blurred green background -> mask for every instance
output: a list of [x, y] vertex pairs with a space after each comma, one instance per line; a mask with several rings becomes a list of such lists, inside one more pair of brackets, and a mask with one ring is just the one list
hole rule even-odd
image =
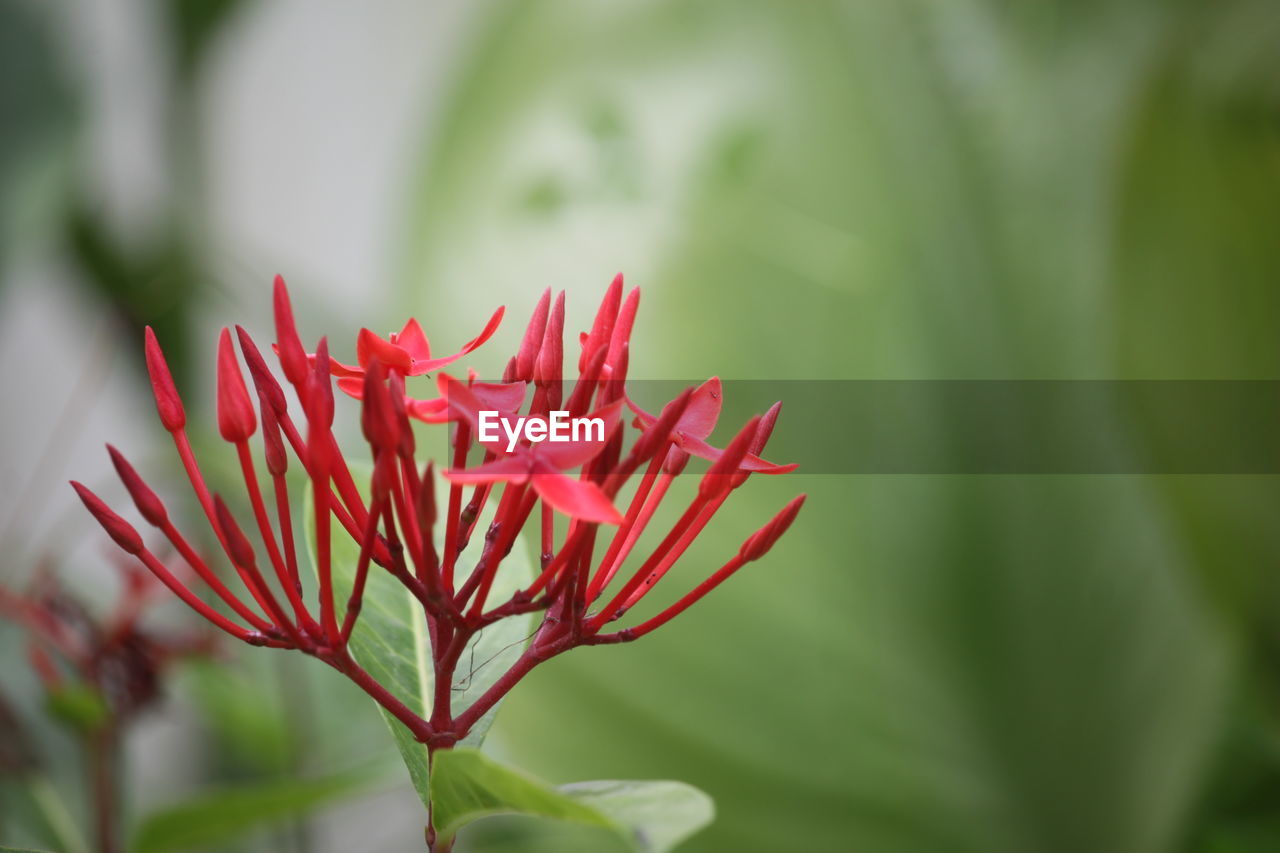
[[[89, 534], [58, 481], [107, 471], [97, 443], [117, 438], [156, 470], [165, 463], [138, 362], [140, 325], [158, 325], [194, 403], [211, 414], [212, 329], [233, 321], [266, 332], [270, 275], [289, 277], [308, 334], [329, 333], [348, 356], [358, 325], [391, 328], [412, 312], [444, 348], [468, 339], [496, 303], [513, 317], [475, 363], [496, 373], [543, 287], [569, 289], [569, 329], [582, 329], [615, 270], [645, 291], [630, 364], [639, 378], [1280, 379], [1280, 7], [1272, 0], [699, 2], [331, 3], [177, 2], [0, 2], [0, 255], [6, 383], [3, 583], [17, 586], [46, 552], [87, 592], [107, 587], [94, 547], [53, 547]], [[638, 645], [583, 650], [537, 671], [503, 708], [490, 747], [546, 779], [677, 778], [708, 791], [719, 818], [688, 851], [1273, 851], [1280, 845], [1280, 485], [1273, 476], [841, 476], [800, 473], [749, 485], [680, 574], [688, 585], [795, 491], [812, 495], [800, 522], [777, 549], [682, 620]], [[131, 740], [131, 809], [139, 814], [200, 792], [346, 767], [392, 751], [374, 709], [313, 663], [230, 649], [227, 663], [185, 672]], [[373, 792], [209, 850], [415, 850], [422, 820], [395, 770]], [[78, 810], [75, 758], [43, 722], [15, 629], [1, 628], [4, 697], [27, 717], [55, 788]], [[528, 821], [497, 820], [474, 829], [463, 850], [604, 850], [609, 839]], [[49, 844], [17, 793], [0, 806], [18, 841]], [[103, 365], [105, 395], [80, 394], [87, 364]], [[946, 444], [947, 423], [921, 425]]]

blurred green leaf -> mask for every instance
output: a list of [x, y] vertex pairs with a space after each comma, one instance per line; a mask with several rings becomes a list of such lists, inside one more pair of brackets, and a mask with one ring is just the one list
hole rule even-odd
[[69, 684], [47, 694], [46, 705], [49, 714], [60, 722], [81, 733], [96, 731], [109, 720], [111, 712], [98, 690], [86, 684]]
[[181, 79], [189, 81], [194, 77], [209, 49], [223, 28], [244, 4], [244, 0], [183, 0], [183, 2], [164, 4], [176, 44], [176, 59]]
[[[431, 716], [434, 692], [434, 668], [427, 627], [420, 603], [391, 575], [375, 565], [370, 567], [360, 616], [351, 638], [351, 652], [373, 677], [424, 718]], [[531, 615], [505, 619], [481, 631], [464, 650], [453, 692], [455, 714], [490, 687], [520, 654], [529, 634]], [[430, 802], [428, 751], [395, 717], [380, 708], [409, 772], [411, 780], [425, 806]], [[345, 602], [353, 583], [360, 550], [357, 542], [334, 524], [331, 551], [333, 582], [338, 601]], [[521, 542], [503, 562], [491, 592], [491, 600], [502, 600], [532, 580], [532, 565]], [[480, 719], [461, 744], [478, 746], [482, 742], [501, 702]], [[308, 547], [314, 549], [314, 514], [309, 493], [306, 514]], [[477, 522], [478, 530], [486, 529], [496, 508], [493, 501]], [[356, 470], [356, 482], [367, 482], [368, 474]]]
[[264, 668], [245, 673], [229, 666], [203, 662], [187, 664], [181, 676], [184, 685], [194, 700], [201, 714], [215, 731], [225, 753], [214, 757], [222, 763], [225, 758], [263, 773], [276, 774], [288, 767], [290, 759], [290, 720], [280, 707], [273, 693], [259, 689], [254, 681], [270, 675]]
[[0, 846], [0, 853], [48, 853], [48, 851], [40, 851], [27, 848], [16, 848]]
[[[991, 0], [815, 3], [559, 1], [496, 6], [429, 141], [406, 245], [405, 301], [418, 311], [454, 315], [491, 300], [529, 307], [546, 283], [567, 287], [579, 312], [618, 268], [645, 291], [629, 362], [637, 375], [826, 378], [1274, 378], [1280, 359], [1276, 92], [1276, 3], [1016, 3]], [[599, 664], [588, 655], [560, 660], [512, 696], [503, 739], [520, 761], [573, 776], [675, 774], [713, 792], [724, 818], [689, 846], [701, 850], [1043, 851], [1129, 853], [1175, 850], [1195, 822], [1245, 658], [1261, 678], [1276, 679], [1277, 478], [915, 478], [796, 476], [742, 488], [736, 518], [718, 518], [698, 544], [727, 550], [766, 501], [810, 490], [806, 522], [764, 563], [722, 588], [691, 617]], [[1100, 414], [1097, 431], [1130, 442], [1123, 411]], [[716, 563], [693, 556], [668, 583], [697, 582]], [[947, 455], [952, 425], [940, 419], [916, 424]]]
[[367, 788], [375, 778], [372, 772], [366, 770], [333, 775], [317, 779], [287, 779], [238, 787], [204, 795], [190, 801], [161, 810], [145, 818], [139, 827], [132, 848], [137, 853], [172, 853], [231, 841], [251, 832], [306, 813]]
[[496, 762], [473, 749], [456, 749], [438, 753], [431, 784], [433, 821], [441, 838], [451, 838], [464, 826], [479, 819], [502, 814], [520, 814], [608, 828], [616, 832], [632, 849], [646, 853], [664, 853], [709, 823], [714, 818], [714, 807], [707, 795], [683, 783], [664, 781], [645, 782], [601, 781], [580, 783], [554, 788]]

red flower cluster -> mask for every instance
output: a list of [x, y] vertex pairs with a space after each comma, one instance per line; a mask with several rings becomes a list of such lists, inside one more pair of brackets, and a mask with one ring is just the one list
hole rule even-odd
[[[633, 640], [658, 628], [700, 599], [746, 563], [760, 558], [789, 527], [805, 499], [801, 494], [747, 540], [734, 557], [676, 603], [636, 626], [605, 632], [668, 572], [733, 492], [754, 472], [781, 473], [793, 469], [760, 459], [780, 407], [750, 420], [723, 450], [706, 442], [720, 414], [719, 380], [686, 390], [654, 416], [639, 409], [625, 393], [630, 334], [640, 300], [636, 289], [624, 298], [621, 275], [611, 284], [589, 332], [582, 334], [577, 380], [568, 390], [563, 380], [564, 295], [544, 293], [500, 384], [436, 375], [437, 398], [417, 399], [407, 396], [405, 378], [437, 370], [486, 342], [502, 318], [501, 308], [477, 337], [453, 355], [435, 359], [416, 320], [388, 340], [362, 329], [357, 340], [357, 367], [330, 359], [325, 338], [308, 354], [300, 340], [283, 280], [275, 286], [276, 355], [303, 415], [298, 423], [284, 389], [245, 330], [235, 330], [258, 399], [255, 407], [227, 328], [219, 340], [217, 412], [220, 433], [237, 451], [263, 560], [224, 500], [210, 493], [187, 437], [185, 411], [159, 346], [148, 329], [146, 355], [160, 419], [170, 434], [210, 527], [248, 595], [233, 593], [172, 523], [163, 503], [119, 452], [111, 448], [112, 460], [140, 515], [163, 534], [229, 612], [214, 607], [169, 573], [135, 529], [80, 483], [73, 484], [90, 511], [115, 541], [200, 614], [224, 631], [251, 644], [302, 650], [346, 674], [433, 749], [459, 740], [530, 668], [572, 647]], [[419, 602], [429, 629], [437, 690], [432, 714], [425, 720], [373, 679], [347, 650], [373, 565], [392, 574]], [[517, 662], [468, 708], [453, 712], [450, 689], [460, 657], [478, 631], [505, 617], [544, 611], [542, 624]], [[604, 440], [507, 445], [479, 441], [481, 411], [530, 417], [548, 418], [553, 411], [600, 418]], [[690, 503], [656, 548], [618, 584], [613, 584], [690, 455], [711, 460]], [[291, 493], [286, 479], [291, 456], [302, 465], [314, 496], [318, 603], [304, 602]], [[362, 426], [374, 464], [367, 503], [334, 436], [334, 385], [361, 401]], [[534, 581], [505, 601], [488, 601], [504, 560], [535, 513], [541, 542], [541, 569]], [[413, 420], [452, 424], [447, 503], [438, 508], [432, 463], [418, 465]], [[330, 539], [334, 521], [361, 546], [353, 586], [343, 608], [335, 595]], [[463, 566], [481, 511], [496, 505], [477, 557]], [[259, 428], [273, 506], [269, 508], [250, 443]], [[635, 411], [636, 440], [626, 447], [623, 406]], [[613, 501], [638, 474], [626, 513], [618, 513]], [[557, 537], [556, 513], [568, 517], [563, 535]]]
[[165, 632], [143, 626], [143, 616], [156, 599], [159, 585], [151, 575], [131, 561], [121, 560], [117, 565], [124, 585], [110, 612], [101, 615], [91, 612], [80, 599], [69, 592], [52, 572], [42, 568], [22, 593], [0, 587], [0, 614], [25, 628], [27, 636], [27, 657], [32, 669], [51, 698], [77, 688], [86, 688], [101, 702], [102, 720], [77, 721], [115, 730], [160, 697], [163, 674], [176, 659], [210, 654], [215, 635]]

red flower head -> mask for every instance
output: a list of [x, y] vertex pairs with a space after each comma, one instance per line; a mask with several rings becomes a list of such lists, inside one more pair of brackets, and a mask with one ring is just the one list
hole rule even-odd
[[[161, 422], [170, 434], [213, 537], [240, 580], [236, 590], [227, 585], [177, 528], [161, 500], [115, 449], [111, 456], [140, 516], [169, 542], [219, 602], [211, 605], [160, 563], [137, 529], [77, 483], [86, 506], [118, 544], [216, 627], [251, 644], [302, 650], [346, 674], [432, 749], [455, 744], [530, 668], [573, 647], [633, 640], [661, 626], [708, 593], [745, 564], [764, 555], [794, 520], [804, 496], [791, 502], [744, 542], [737, 554], [676, 603], [633, 627], [606, 631], [668, 573], [731, 495], [754, 473], [779, 474], [793, 469], [760, 458], [780, 410], [750, 420], [722, 450], [707, 442], [720, 414], [721, 386], [716, 378], [683, 392], [654, 417], [635, 406], [623, 391], [640, 291], [624, 295], [621, 275], [610, 286], [589, 331], [580, 334], [576, 381], [565, 398], [564, 295], [544, 292], [499, 384], [436, 376], [437, 397], [412, 398], [405, 380], [440, 369], [488, 341], [503, 314], [500, 308], [479, 335], [454, 355], [433, 359], [422, 327], [412, 320], [387, 340], [362, 329], [356, 340], [358, 367], [332, 360], [324, 338], [309, 356], [297, 331], [287, 289], [279, 278], [275, 287], [276, 353], [290, 396], [242, 328], [236, 333], [256, 396], [246, 384], [229, 330], [219, 337], [217, 419], [220, 435], [234, 447], [241, 468], [248, 525], [237, 518], [232, 505], [209, 491], [186, 434], [187, 415], [154, 335], [147, 333], [147, 360]], [[358, 664], [347, 649], [374, 566], [393, 575], [418, 603], [429, 628], [437, 694], [429, 719], [418, 715]], [[451, 689], [461, 653], [480, 631], [502, 618], [545, 611], [543, 622], [515, 665], [467, 708], [454, 709]], [[711, 461], [687, 507], [652, 551], [624, 573], [632, 554], [691, 455]], [[294, 514], [297, 501], [285, 477], [294, 459], [307, 476], [313, 501], [318, 597], [310, 602], [303, 593]], [[534, 514], [543, 562], [537, 578], [503, 602], [488, 600], [505, 558]], [[364, 494], [334, 434], [334, 384], [359, 401], [371, 478]], [[414, 420], [450, 431], [446, 497], [437, 505], [433, 463], [420, 464]], [[360, 545], [352, 588], [344, 606], [334, 592], [330, 529], [335, 524]], [[477, 554], [469, 547], [482, 510], [496, 504]], [[564, 418], [587, 425], [586, 433], [559, 440], [552, 434]], [[251, 441], [260, 431], [267, 486], [264, 490]], [[635, 486], [624, 514], [613, 503], [630, 482]], [[629, 448], [622, 406], [636, 412]], [[568, 518], [560, 535], [556, 515]]]
[[48, 694], [55, 698], [67, 689], [87, 689], [100, 703], [101, 719], [80, 718], [74, 721], [77, 725], [116, 729], [159, 699], [164, 674], [178, 658], [204, 655], [212, 651], [212, 635], [164, 632], [144, 626], [143, 616], [156, 599], [159, 585], [152, 575], [131, 560], [122, 559], [117, 564], [123, 587], [108, 613], [95, 613], [60, 583], [56, 575], [42, 567], [27, 588], [20, 593], [0, 587], [0, 613], [26, 629], [28, 661]]

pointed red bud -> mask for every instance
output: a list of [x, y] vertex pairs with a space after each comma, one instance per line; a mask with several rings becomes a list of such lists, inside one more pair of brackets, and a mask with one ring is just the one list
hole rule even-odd
[[584, 372], [588, 361], [599, 348], [607, 350], [620, 307], [623, 287], [623, 275], [619, 272], [612, 281], [601, 303], [591, 329], [584, 341], [579, 360], [578, 369], [580, 373]]
[[167, 431], [176, 432], [184, 428], [186, 422], [185, 411], [165, 358], [152, 328], [147, 326], [145, 332], [145, 342], [146, 363], [160, 420]]
[[399, 439], [398, 452], [403, 459], [412, 462], [416, 448], [414, 431], [407, 412], [405, 380], [403, 374], [393, 373], [389, 378], [389, 386], [388, 390], [391, 407], [395, 420]]
[[707, 470], [699, 485], [699, 495], [705, 498], [734, 487], [735, 477], [755, 438], [757, 429], [761, 420], [760, 416], [753, 416], [744, 426], [720, 455]]
[[539, 299], [521, 342], [516, 359], [516, 378], [526, 381], [533, 380], [535, 363], [544, 337], [550, 305], [551, 289], [547, 288]]
[[259, 396], [278, 414], [284, 414], [287, 410], [287, 401], [282, 388], [270, 371], [259, 349], [244, 329], [237, 324], [236, 331], [242, 352]]
[[802, 493], [791, 501], [768, 522], [747, 539], [740, 548], [739, 555], [743, 562], [750, 562], [759, 559], [767, 553], [792, 524], [808, 496]]
[[504, 384], [516, 381], [518, 376], [517, 370], [518, 356], [513, 356], [508, 362], [502, 374], [502, 381]]
[[640, 300], [640, 291], [637, 287], [629, 293], [619, 312], [610, 340], [609, 349], [608, 363], [612, 365], [618, 365], [623, 347], [629, 343]]
[[658, 452], [667, 446], [672, 430], [683, 415], [693, 394], [693, 387], [688, 387], [678, 396], [664, 407], [656, 421], [645, 430], [632, 448], [632, 455], [639, 465], [650, 459]]
[[379, 502], [385, 499], [388, 495], [397, 475], [394, 461], [392, 457], [385, 454], [380, 454], [375, 457], [375, 463], [371, 480], [371, 502]]
[[168, 521], [167, 511], [156, 493], [145, 483], [136, 470], [114, 446], [108, 444], [107, 447], [115, 469], [134, 502], [140, 514], [151, 524], [162, 528]]
[[222, 436], [228, 442], [239, 442], [247, 440], [256, 430], [257, 421], [252, 401], [248, 393], [235, 353], [228, 329], [224, 327], [220, 335], [219, 342], [217, 370], [217, 412], [219, 429]]
[[691, 458], [689, 453], [677, 447], [672, 446], [668, 451], [662, 465], [662, 472], [667, 475], [674, 476], [681, 474], [687, 465]]
[[[755, 436], [750, 445], [748, 453], [759, 456], [764, 450], [776, 424], [782, 405], [781, 401], [774, 403], [760, 419]], [[750, 475], [749, 471], [743, 470], [734, 475], [733, 489], [739, 487]]]
[[562, 290], [557, 296], [554, 306], [550, 314], [534, 370], [534, 380], [544, 385], [561, 381], [563, 374], [563, 338], [565, 299], [565, 294]]
[[255, 553], [250, 542], [228, 509], [220, 496], [215, 494], [214, 498], [216, 518], [226, 540], [228, 551], [233, 561], [242, 568], [250, 568], [256, 565]]
[[373, 448], [395, 453], [399, 444], [398, 427], [391, 407], [386, 380], [387, 373], [381, 362], [375, 359], [366, 366], [365, 372], [361, 414], [362, 428], [365, 438]]
[[580, 417], [586, 413], [594, 393], [599, 384], [599, 380], [607, 352], [602, 348], [596, 351], [581, 374], [564, 406], [565, 410], [569, 411], [571, 417]]
[[612, 395], [614, 399], [621, 398], [625, 391], [623, 384], [626, 378], [629, 366], [629, 343], [624, 343], [621, 348], [616, 360], [612, 367], [610, 378], [613, 391]]
[[317, 345], [314, 370], [310, 371], [307, 381], [306, 410], [308, 421], [326, 428], [332, 425], [334, 416], [334, 402], [332, 385], [330, 379], [330, 362], [327, 338], [322, 337]]
[[121, 549], [130, 554], [137, 555], [145, 550], [143, 540], [134, 527], [112, 510], [95, 494], [82, 484], [76, 481], [70, 481], [73, 487], [86, 507], [102, 527]]
[[271, 406], [264, 406], [262, 410], [263, 436], [267, 469], [272, 476], [281, 476], [285, 474], [288, 468], [288, 456], [285, 448], [277, 414]]
[[307, 381], [308, 371], [307, 356], [298, 334], [286, 285], [283, 278], [277, 274], [274, 281], [273, 301], [278, 353], [282, 369], [288, 381], [297, 388]]

